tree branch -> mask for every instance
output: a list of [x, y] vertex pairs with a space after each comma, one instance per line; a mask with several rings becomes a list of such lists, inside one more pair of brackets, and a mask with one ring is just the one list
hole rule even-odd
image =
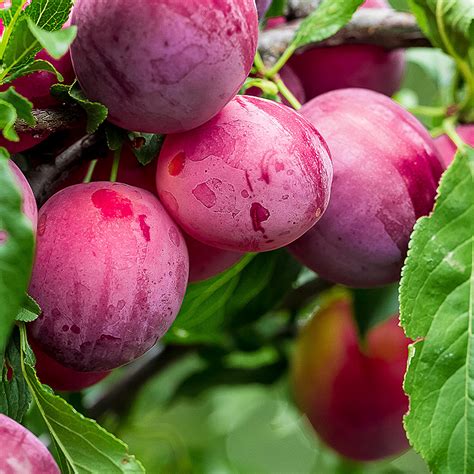
[[96, 419], [100, 418], [106, 413], [114, 413], [122, 416], [128, 412], [139, 392], [144, 385], [157, 374], [165, 369], [186, 355], [195, 350], [195, 346], [163, 346], [159, 344], [151, 349], [144, 357], [125, 369], [125, 374], [115, 383], [110, 386], [87, 410], [87, 416]]
[[25, 122], [20, 120], [17, 123], [15, 128], [17, 132], [21, 133], [28, 132], [44, 133], [47, 132], [51, 133], [78, 127], [85, 121], [85, 113], [81, 108], [75, 105], [68, 104], [58, 108], [44, 109], [33, 109], [32, 113], [36, 120], [36, 124], [32, 127]]
[[91, 156], [98, 157], [106, 156], [107, 152], [106, 141], [102, 133], [97, 133], [85, 136], [58, 156], [53, 162], [44, 162], [25, 171], [25, 175], [30, 183], [36, 198], [39, 206], [40, 206], [56, 191], [58, 186], [65, 180], [71, 171], [83, 161]]
[[[417, 24], [414, 16], [408, 13], [398, 12], [387, 9], [363, 9], [358, 11], [347, 25], [332, 37], [321, 42], [308, 45], [303, 49], [308, 49], [312, 47], [331, 46], [336, 46], [344, 44], [368, 44], [381, 46], [387, 49], [394, 49], [412, 47], [427, 47], [431, 46], [428, 40], [423, 34]], [[302, 21], [297, 20], [270, 30], [263, 31], [260, 36], [259, 50], [266, 63], [272, 64], [280, 57], [292, 40]]]

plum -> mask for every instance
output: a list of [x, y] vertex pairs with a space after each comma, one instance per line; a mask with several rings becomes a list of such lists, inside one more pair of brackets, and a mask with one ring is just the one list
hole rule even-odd
[[0, 457], [0, 473], [5, 474], [60, 474], [60, 471], [52, 456], [44, 445], [34, 435], [21, 425], [4, 415], [0, 413], [0, 443], [2, 447], [2, 454]]
[[[370, 89], [390, 96], [400, 88], [405, 68], [405, 56], [402, 50], [387, 51], [383, 47], [372, 45], [357, 45], [353, 44], [330, 47], [317, 47], [293, 55], [289, 63], [302, 82], [308, 100], [331, 90], [354, 87]], [[361, 8], [389, 8], [388, 3], [384, 0], [369, 0], [364, 3]]]
[[315, 125], [325, 138], [331, 151], [334, 168], [334, 180], [330, 204], [324, 216], [312, 229], [291, 246], [291, 250], [303, 263], [326, 279], [349, 286], [360, 287], [369, 287], [387, 284], [398, 280], [403, 262], [406, 256], [410, 235], [417, 219], [431, 211], [434, 203], [438, 182], [444, 168], [430, 136], [418, 120], [386, 96], [372, 91], [360, 89], [345, 89], [327, 93], [314, 99], [302, 107], [301, 113]]
[[54, 390], [64, 392], [76, 392], [91, 387], [107, 377], [110, 373], [109, 371], [96, 373], [92, 372], [79, 372], [69, 368], [65, 367], [41, 350], [35, 342], [30, 340], [36, 359], [36, 373], [41, 382], [49, 386]]
[[[442, 135], [435, 139], [435, 144], [446, 167], [450, 165], [453, 160], [457, 150], [457, 147], [447, 135]], [[456, 131], [463, 140], [467, 144], [474, 147], [474, 124], [467, 124], [458, 126]]]
[[[288, 89], [292, 92], [295, 97], [301, 104], [305, 103], [306, 98], [303, 86], [300, 80], [290, 66], [286, 65], [280, 70], [280, 76], [283, 81]], [[262, 92], [260, 88], [256, 87], [251, 87], [246, 91], [246, 95], [255, 96], [261, 96]], [[280, 98], [285, 105], [290, 105], [286, 99], [280, 95]]]
[[184, 235], [189, 253], [189, 262], [190, 266], [189, 279], [190, 282], [196, 282], [208, 279], [217, 275], [228, 269], [242, 259], [243, 255], [242, 253], [225, 250], [220, 249], [206, 245], [198, 241], [187, 235]]
[[327, 146], [315, 128], [295, 111], [284, 105], [256, 97], [237, 96], [219, 114], [206, 124], [192, 131], [167, 136], [157, 165], [157, 186], [159, 197], [177, 223], [192, 237], [210, 246], [240, 252], [272, 250], [289, 244], [313, 226], [322, 215], [328, 205], [332, 176], [332, 167]]
[[252, 66], [258, 40], [258, 24], [255, 0], [141, 0], [134, 2], [127, 0], [77, 0], [73, 12], [72, 22], [78, 26], [78, 35], [72, 47], [73, 65], [82, 88], [89, 97], [105, 104], [109, 110], [109, 121], [128, 130], [156, 133], [175, 133], [195, 128], [212, 118], [234, 97], [244, 82]]
[[363, 350], [359, 344], [350, 297], [341, 295], [333, 296], [315, 315], [299, 336], [293, 357], [291, 375], [294, 395], [298, 406], [306, 415], [312, 426], [325, 443], [345, 457], [360, 461], [372, 461], [401, 453], [409, 447], [403, 427], [403, 416], [408, 410], [408, 399], [402, 387], [408, 356], [408, 341], [399, 325], [396, 316], [369, 330]]
[[9, 160], [9, 166], [15, 177], [15, 179], [21, 190], [23, 198], [23, 211], [25, 215], [29, 218], [33, 226], [34, 230], [36, 230], [38, 215], [37, 206], [35, 198], [32, 190], [27, 180], [21, 171], [15, 163], [11, 160]]
[[170, 327], [182, 303], [188, 279], [188, 255], [183, 237], [156, 197], [145, 190], [119, 183], [98, 182], [72, 186], [57, 193], [41, 208], [39, 216], [36, 258], [29, 293], [38, 301], [43, 313], [31, 326], [31, 335], [43, 351], [66, 367], [83, 372], [103, 372], [130, 362], [145, 353]]

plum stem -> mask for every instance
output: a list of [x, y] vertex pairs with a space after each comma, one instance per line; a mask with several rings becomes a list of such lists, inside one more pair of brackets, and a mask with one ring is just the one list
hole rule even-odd
[[119, 147], [118, 149], [114, 151], [114, 160], [112, 166], [110, 178], [111, 183], [112, 182], [116, 182], [121, 158], [122, 147]]
[[87, 173], [83, 181], [83, 183], [85, 183], [86, 184], [91, 182], [94, 171], [98, 161], [99, 160], [95, 159], [90, 162]]
[[446, 133], [452, 141], [455, 144], [459, 151], [461, 151], [466, 148], [467, 145], [456, 131], [456, 124], [457, 122], [456, 117], [449, 117], [443, 121], [443, 128]]
[[271, 67], [268, 71], [267, 69], [266, 75], [269, 79], [275, 77], [288, 61], [294, 53], [296, 49], [295, 48], [293, 44], [290, 44], [279, 58], [273, 67]]
[[428, 117], [441, 117], [445, 116], [447, 112], [447, 108], [445, 107], [418, 106], [415, 106], [406, 108], [413, 114], [420, 115]]
[[288, 88], [285, 84], [282, 79], [278, 77], [274, 79], [274, 81], [277, 86], [280, 93], [288, 102], [295, 110], [299, 110], [302, 106], [301, 104], [294, 95]]

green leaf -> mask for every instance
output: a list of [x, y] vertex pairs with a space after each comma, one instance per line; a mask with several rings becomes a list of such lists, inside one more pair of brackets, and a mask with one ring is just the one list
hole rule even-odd
[[55, 75], [58, 81], [63, 82], [64, 78], [50, 62], [43, 60], [35, 60], [35, 61], [22, 68], [18, 70], [14, 73], [8, 76], [4, 81], [4, 83], [9, 83], [13, 81], [19, 77], [25, 76], [39, 71], [44, 71], [49, 72]]
[[8, 154], [5, 150], [0, 148], [0, 228], [4, 233], [5, 240], [0, 244], [0, 353], [4, 352], [14, 321], [23, 302], [29, 283], [32, 268], [34, 252], [34, 235], [30, 220], [22, 212], [22, 196], [8, 163]]
[[393, 316], [398, 314], [399, 310], [398, 284], [388, 286], [369, 289], [355, 289], [351, 290], [353, 297], [353, 304], [355, 317], [359, 330], [360, 335], [363, 337], [369, 329]]
[[56, 31], [48, 31], [39, 27], [29, 17], [28, 21], [28, 25], [32, 34], [40, 44], [53, 58], [57, 59], [61, 58], [65, 54], [66, 54], [70, 46], [74, 40], [77, 34], [77, 27], [73, 26]]
[[363, 2], [363, 0], [324, 0], [315, 11], [312, 12], [301, 24], [290, 47], [294, 50], [307, 44], [321, 41], [330, 37], [336, 33], [349, 22], [355, 12]]
[[0, 128], [5, 139], [12, 141], [18, 142], [19, 140], [18, 134], [16, 132], [14, 127], [17, 117], [16, 109], [13, 105], [6, 101], [0, 98]]
[[273, 0], [270, 7], [268, 11], [267, 10], [266, 18], [270, 18], [284, 16], [286, 12], [287, 8], [287, 0]]
[[226, 336], [222, 330], [248, 323], [275, 307], [296, 279], [301, 267], [284, 251], [277, 251], [255, 255], [251, 254], [247, 255], [238, 263], [224, 273], [208, 280], [189, 285], [181, 310], [173, 326], [166, 336], [165, 340], [183, 343], [208, 342], [213, 343], [220, 343]]
[[26, 293], [25, 298], [22, 306], [19, 311], [16, 318], [17, 321], [26, 322], [32, 322], [38, 318], [41, 313], [41, 309], [37, 302], [30, 296]]
[[87, 115], [87, 133], [93, 134], [106, 119], [108, 114], [108, 110], [104, 105], [97, 102], [90, 102], [75, 81], [72, 85], [56, 84], [51, 87], [51, 93], [60, 100], [77, 103], [79, 105], [84, 109]]
[[9, 26], [13, 18], [17, 12], [22, 6], [23, 0], [12, 0], [10, 8], [8, 8], [0, 9], [0, 17], [2, 21], [5, 28]]
[[109, 150], [116, 151], [122, 148], [124, 144], [127, 140], [127, 132], [124, 130], [114, 125], [109, 122], [105, 122], [105, 130], [107, 143]]
[[35, 24], [41, 28], [48, 31], [53, 31], [60, 30], [67, 21], [68, 21], [74, 1], [72, 0], [32, 0], [29, 6], [24, 10], [28, 17], [32, 19]]
[[10, 340], [5, 354], [1, 353], [0, 358], [0, 412], [20, 423], [28, 410], [32, 399], [25, 379], [22, 372], [21, 361], [21, 352], [19, 332], [17, 328]]
[[33, 61], [35, 56], [42, 49], [41, 45], [32, 32], [30, 28], [31, 23], [42, 29], [50, 32], [60, 30], [69, 17], [73, 2], [70, 0], [32, 0], [29, 6], [21, 13], [19, 18], [13, 27], [12, 33], [7, 45], [3, 59], [3, 65], [6, 71], [11, 73], [23, 68]]
[[164, 143], [165, 135], [161, 135], [142, 133], [132, 132], [128, 135], [132, 143], [132, 151], [140, 163], [145, 166], [152, 162], [159, 154]]
[[474, 47], [474, 32], [473, 28], [474, 14], [474, 9], [472, 0], [410, 0], [410, 6], [417, 19], [418, 22], [424, 33], [434, 45], [442, 49], [452, 57], [454, 52], [461, 58], [466, 57], [470, 48]]
[[0, 92], [0, 99], [1, 99], [9, 103], [15, 108], [17, 117], [32, 126], [35, 124], [35, 119], [32, 114], [33, 105], [28, 99], [21, 95], [17, 93], [14, 87], [9, 87], [6, 91]]
[[473, 330], [474, 320], [473, 228], [474, 224], [474, 148], [467, 148], [459, 154], [443, 176], [435, 209], [431, 216], [420, 219], [415, 227], [402, 277], [400, 292], [401, 321], [408, 337], [416, 341], [411, 350], [411, 356], [405, 382], [405, 389], [410, 398], [410, 410], [404, 421], [411, 443], [427, 462], [433, 473], [473, 473], [474, 469], [474, 338]]
[[145, 472], [142, 466], [133, 456], [128, 453], [128, 447], [122, 442], [109, 433], [94, 421], [86, 418], [79, 413], [62, 398], [53, 394], [50, 389], [40, 383], [33, 368], [27, 364], [23, 364], [24, 375], [34, 400], [48, 428], [59, 455], [59, 462], [63, 472], [83, 474], [92, 472], [115, 473], [141, 473]]

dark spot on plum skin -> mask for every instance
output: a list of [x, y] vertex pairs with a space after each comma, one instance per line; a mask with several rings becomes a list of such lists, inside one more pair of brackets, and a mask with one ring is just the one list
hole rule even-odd
[[185, 165], [186, 157], [185, 153], [184, 152], [180, 152], [169, 162], [168, 167], [168, 171], [171, 176], [178, 176], [183, 170]]
[[71, 329], [71, 333], [72, 332], [75, 334], [80, 334], [81, 332], [80, 328], [76, 325], [72, 325], [70, 329]]
[[70, 331], [69, 330], [69, 326], [67, 325], [63, 325], [62, 329], [63, 331], [64, 332]]
[[99, 189], [93, 193], [91, 199], [95, 207], [100, 210], [101, 213], [104, 218], [124, 218], [133, 216], [132, 201], [113, 190], [107, 189]]
[[261, 224], [263, 222], [267, 220], [270, 216], [270, 212], [259, 203], [253, 203], [250, 210], [250, 214], [254, 231], [256, 232], [259, 231], [263, 233], [264, 229]]
[[150, 228], [146, 222], [146, 216], [144, 215], [139, 215], [138, 219], [142, 233], [146, 241], [149, 242], [150, 240]]
[[205, 207], [209, 209], [216, 205], [217, 199], [215, 193], [209, 187], [206, 183], [201, 183], [192, 190], [192, 194], [195, 196], [198, 201], [202, 203]]

